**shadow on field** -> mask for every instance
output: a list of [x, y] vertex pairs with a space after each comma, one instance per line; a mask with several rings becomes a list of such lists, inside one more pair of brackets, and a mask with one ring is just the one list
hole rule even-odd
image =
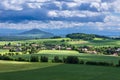
[[21, 71], [12, 72], [0, 73], [0, 80], [97, 80], [95, 79], [100, 80], [120, 80], [119, 73], [120, 75], [120, 68], [108, 67], [95, 66], [81, 65], [66, 64], [62, 64], [60, 65], [49, 67], [43, 68], [31, 70]]

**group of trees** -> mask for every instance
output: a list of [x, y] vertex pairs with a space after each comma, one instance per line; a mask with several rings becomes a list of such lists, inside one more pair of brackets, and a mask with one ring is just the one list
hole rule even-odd
[[76, 56], [69, 56], [65, 58], [61, 59], [60, 60], [58, 56], [55, 56], [53, 60], [55, 60], [52, 62], [57, 62], [55, 63], [62, 62], [68, 64], [82, 64], [91, 65], [102, 66], [120, 66], [120, 60], [119, 63], [116, 65], [112, 62], [111, 63], [109, 62], [105, 62], [93, 61], [89, 61], [81, 60]]
[[0, 55], [0, 60], [12, 60], [14, 59], [9, 56], [5, 55], [4, 55]]
[[91, 34], [77, 33], [73, 33], [71, 34], [67, 34], [66, 37], [73, 39], [78, 39], [89, 40], [93, 40], [95, 37], [95, 35]]
[[57, 56], [56, 55], [52, 61], [53, 62], [58, 63], [63, 62], [64, 63], [75, 64], [79, 64], [79, 58], [76, 56], [69, 56], [65, 58], [61, 59]]
[[40, 58], [37, 56], [31, 56], [30, 58], [30, 62], [48, 62], [48, 57], [44, 56], [41, 56]]
[[7, 55], [0, 55], [0, 60], [7, 60], [16, 61], [20, 61], [33, 62], [48, 62], [48, 57], [44, 56], [41, 56], [39, 59], [39, 56], [30, 56], [30, 58], [29, 59], [21, 57], [15, 58], [12, 57]]
[[[9, 53], [5, 53], [4, 55], [11, 56], [19, 55], [21, 53], [15, 52], [16, 53], [12, 52], [7, 52]], [[2, 54], [1, 53], [1, 55], [2, 55]]]
[[94, 38], [98, 38], [109, 39], [109, 37], [103, 36], [92, 34], [79, 33], [74, 33], [70, 34], [67, 34], [66, 37], [73, 39], [78, 39], [89, 40], [93, 40]]

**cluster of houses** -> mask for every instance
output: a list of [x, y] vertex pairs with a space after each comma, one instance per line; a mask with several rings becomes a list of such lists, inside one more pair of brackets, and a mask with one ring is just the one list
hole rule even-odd
[[95, 54], [97, 54], [97, 51], [93, 50], [93, 51], [88, 50], [87, 48], [83, 48], [82, 51], [86, 53]]
[[[31, 43], [30, 46], [33, 47], [40, 47], [41, 50], [72, 50], [72, 48], [70, 47], [66, 47], [58, 45], [53, 46], [49, 46], [41, 45], [35, 43]], [[21, 52], [22, 51], [22, 47], [23, 45], [19, 43], [15, 45], [7, 45], [7, 44], [3, 46], [2, 45], [2, 49], [5, 49], [10, 50], [14, 49], [15, 52]]]

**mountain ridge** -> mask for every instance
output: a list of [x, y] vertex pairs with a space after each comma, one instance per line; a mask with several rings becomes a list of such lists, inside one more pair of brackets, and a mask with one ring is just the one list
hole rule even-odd
[[27, 31], [25, 31], [23, 32], [18, 34], [19, 36], [23, 36], [26, 37], [24, 36], [29, 37], [44, 38], [47, 38], [55, 36], [54, 35], [54, 34], [40, 30], [40, 29], [35, 28]]

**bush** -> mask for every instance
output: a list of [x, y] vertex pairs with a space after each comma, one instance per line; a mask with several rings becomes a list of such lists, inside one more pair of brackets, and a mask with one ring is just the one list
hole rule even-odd
[[63, 61], [63, 63], [66, 63], [66, 58], [64, 56]]
[[65, 63], [74, 64], [78, 64], [79, 62], [79, 61], [78, 57], [74, 56], [69, 56], [65, 59], [64, 60]]
[[118, 64], [120, 67], [120, 61], [119, 59]]
[[26, 61], [26, 60], [20, 57], [17, 59], [14, 60], [16, 61]]
[[114, 64], [113, 63], [103, 62], [98, 62], [98, 65], [105, 66], [113, 66]]
[[19, 55], [18, 51], [16, 54], [15, 52], [15, 55]]
[[56, 62], [57, 63], [62, 62], [61, 58], [60, 60], [58, 56], [55, 56], [53, 60], [52, 61], [52, 62]]
[[14, 60], [8, 56], [4, 55], [2, 56], [0, 56], [0, 60]]
[[81, 60], [80, 59], [79, 64], [84, 64], [84, 62], [85, 61]]
[[43, 62], [48, 62], [48, 57], [44, 56], [41, 56], [40, 61]]
[[97, 62], [91, 61], [87, 61], [86, 64], [89, 65], [97, 65]]
[[120, 67], [120, 60], [119, 60], [117, 65], [116, 66], [116, 67]]
[[31, 56], [30, 58], [30, 62], [39, 62], [39, 60], [38, 56]]
[[86, 64], [89, 65], [93, 65], [106, 66], [113, 66], [113, 63], [103, 62], [99, 62], [91, 61], [87, 61]]

